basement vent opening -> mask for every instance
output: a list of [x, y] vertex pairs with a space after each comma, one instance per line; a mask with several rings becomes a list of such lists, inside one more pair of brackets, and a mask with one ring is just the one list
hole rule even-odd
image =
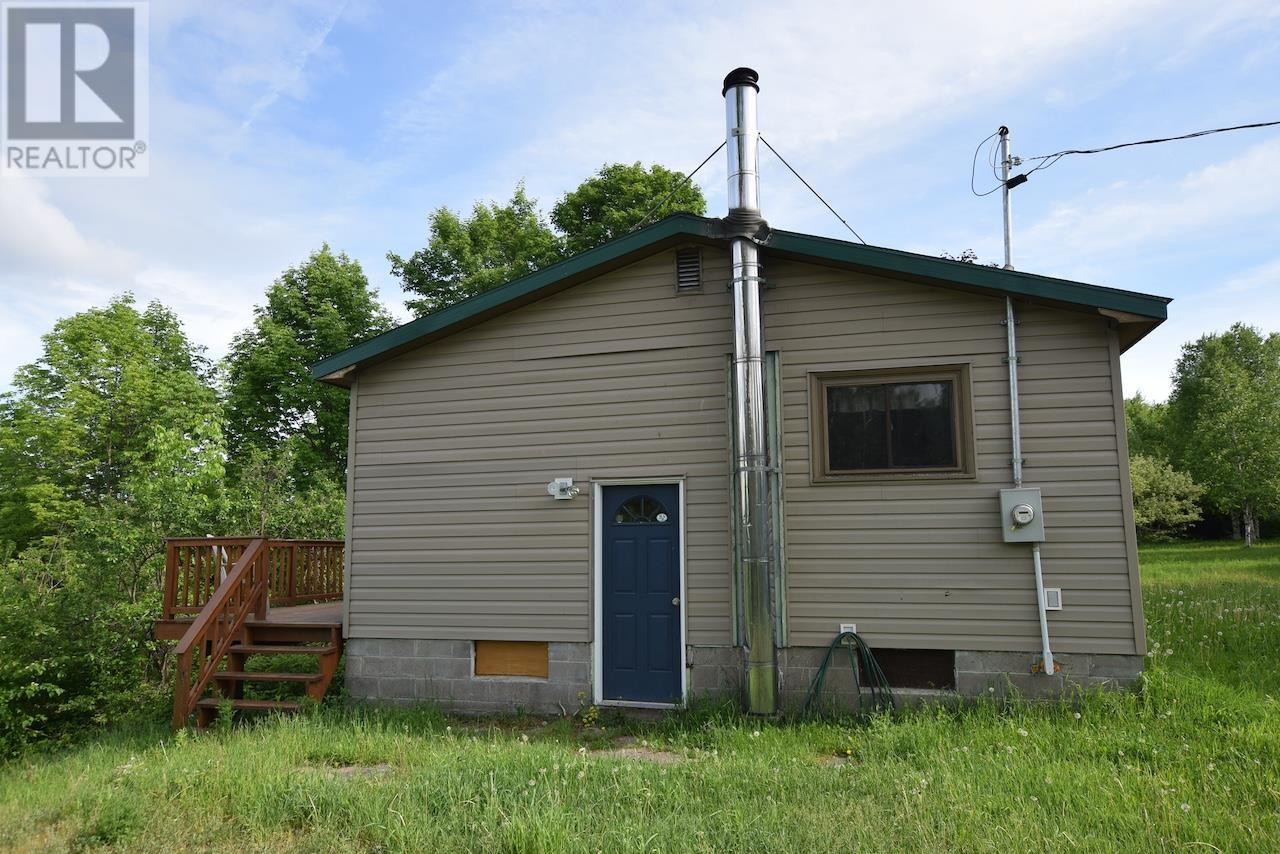
[[699, 291], [702, 287], [701, 264], [701, 251], [696, 248], [677, 249], [676, 256], [676, 293]]
[[955, 652], [948, 650], [889, 649], [873, 648], [873, 652], [891, 687], [898, 688], [941, 689], [955, 689]]

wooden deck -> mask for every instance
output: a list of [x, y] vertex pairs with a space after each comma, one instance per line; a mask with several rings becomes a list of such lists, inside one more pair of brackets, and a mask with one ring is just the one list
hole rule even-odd
[[341, 602], [324, 602], [312, 604], [271, 608], [263, 622], [268, 623], [296, 625], [312, 625], [317, 624], [341, 626], [343, 621], [343, 607]]
[[[266, 582], [266, 622], [341, 625], [343, 542], [326, 540], [266, 540], [265, 544]], [[165, 587], [161, 614], [155, 623], [155, 638], [162, 640], [180, 640], [225, 580], [252, 540], [248, 538], [182, 538], [167, 540]]]
[[[251, 621], [260, 625], [287, 626], [317, 626], [341, 628], [343, 623], [343, 608], [341, 602], [324, 602], [312, 604], [270, 608], [265, 619]], [[155, 636], [158, 640], [180, 640], [194, 621], [193, 617], [189, 619], [158, 620], [154, 622]]]

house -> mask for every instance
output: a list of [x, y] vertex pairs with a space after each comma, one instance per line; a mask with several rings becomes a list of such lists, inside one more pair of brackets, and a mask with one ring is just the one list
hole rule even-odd
[[350, 389], [348, 514], [342, 618], [349, 694], [391, 702], [434, 701], [466, 711], [571, 710], [586, 702], [668, 707], [700, 694], [738, 692], [752, 711], [770, 712], [801, 701], [823, 653], [842, 630], [857, 629], [896, 683], [975, 695], [1012, 688], [1031, 696], [1054, 696], [1074, 686], [1130, 682], [1141, 672], [1145, 643], [1124, 423], [1120, 355], [1166, 318], [1166, 298], [784, 231], [761, 220], [757, 200], [754, 72], [739, 68], [727, 80], [731, 211], [723, 220], [680, 214], [363, 343], [314, 365], [315, 378]]

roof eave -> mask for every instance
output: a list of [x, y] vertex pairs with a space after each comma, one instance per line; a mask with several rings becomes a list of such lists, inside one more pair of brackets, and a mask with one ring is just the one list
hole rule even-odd
[[672, 245], [696, 241], [713, 242], [717, 233], [714, 220], [688, 214], [675, 214], [645, 228], [564, 260], [531, 274], [470, 298], [441, 311], [422, 317], [380, 334], [312, 365], [310, 369], [313, 379], [350, 388], [354, 371], [385, 360], [524, 304], [570, 287], [580, 282], [633, 262], [641, 257]]
[[[772, 254], [812, 263], [819, 262], [878, 275], [996, 295], [1009, 295], [1081, 311], [1097, 311], [1119, 324], [1121, 347], [1126, 350], [1166, 319], [1168, 298], [956, 261], [781, 230], [766, 230], [760, 243]], [[651, 253], [686, 242], [722, 243], [726, 235], [726, 222], [688, 214], [674, 214], [654, 224], [442, 310], [399, 326], [312, 365], [311, 372], [314, 379], [349, 388], [358, 369], [383, 361], [486, 320], [497, 315], [631, 263]]]
[[1167, 318], [1168, 298], [977, 264], [956, 261], [792, 232], [773, 230], [765, 244], [770, 251], [801, 260], [819, 258], [853, 269], [935, 284], [942, 283], [983, 292], [1029, 298], [1045, 302], [1122, 313], [1136, 320], [1161, 322]]

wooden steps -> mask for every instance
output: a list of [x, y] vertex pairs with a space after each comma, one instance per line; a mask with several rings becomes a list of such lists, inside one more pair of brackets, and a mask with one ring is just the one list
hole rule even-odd
[[239, 699], [230, 699], [219, 697], [206, 697], [196, 702], [198, 712], [210, 710], [216, 713], [223, 703], [229, 703], [234, 710], [269, 711], [279, 711], [296, 712], [301, 706], [297, 703], [286, 701]]
[[246, 643], [248, 644], [233, 645], [229, 651], [233, 653], [246, 654], [285, 655], [327, 655], [333, 653], [337, 647], [331, 644], [320, 646]]
[[215, 676], [216, 680], [238, 682], [248, 681], [271, 682], [287, 682], [310, 683], [320, 681], [323, 675], [318, 673], [252, 672], [227, 670], [220, 672]]
[[[201, 537], [166, 539], [164, 595], [160, 617], [155, 623], [155, 636], [161, 640], [175, 640], [172, 725], [175, 730], [187, 727], [193, 713], [200, 728], [209, 725], [228, 701], [236, 712], [271, 710], [296, 711], [302, 704], [289, 695], [290, 685], [299, 685], [309, 700], [322, 700], [335, 675], [343, 652], [343, 581], [344, 545], [342, 540], [276, 540], [263, 537]], [[294, 672], [298, 667], [266, 672], [248, 667], [248, 659], [257, 656], [305, 655], [316, 659], [314, 672]], [[271, 691], [254, 683], [276, 686]]]
[[[265, 712], [293, 713], [300, 709], [304, 698], [314, 701], [322, 700], [336, 672], [343, 650], [342, 624], [325, 621], [288, 621], [287, 608], [270, 612], [270, 618], [246, 620], [237, 634], [226, 647], [219, 669], [211, 675], [206, 694], [195, 700], [191, 707], [198, 728], [208, 727], [228, 702], [234, 713]], [[256, 656], [306, 656], [316, 661], [316, 670], [308, 672], [297, 672], [298, 666], [281, 670], [252, 670], [247, 663]], [[246, 698], [246, 686], [280, 686], [297, 685], [302, 689], [299, 697], [276, 695], [276, 699]]]

